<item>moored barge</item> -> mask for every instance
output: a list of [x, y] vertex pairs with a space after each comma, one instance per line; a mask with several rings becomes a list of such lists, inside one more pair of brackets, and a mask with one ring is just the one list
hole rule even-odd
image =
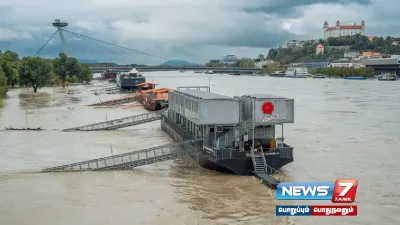
[[[254, 94], [234, 98], [209, 92], [209, 87], [180, 87], [176, 90], [168, 94], [168, 109], [162, 114], [161, 125], [163, 130], [176, 141], [183, 141], [195, 138], [203, 139], [203, 150], [192, 156], [195, 161], [204, 168], [241, 175], [249, 175], [254, 174], [263, 180], [268, 180], [271, 185], [278, 183], [271, 175], [287, 164], [293, 161], [293, 148], [284, 142], [283, 131], [283, 123], [294, 123], [294, 100], [272, 95]], [[278, 126], [282, 127], [281, 137], [277, 137], [274, 130]]]
[[119, 88], [123, 91], [136, 91], [139, 87], [136, 85], [138, 84], [146, 82], [146, 78], [141, 74], [134, 68], [130, 71], [130, 72], [122, 74], [117, 74], [116, 78], [116, 82]]

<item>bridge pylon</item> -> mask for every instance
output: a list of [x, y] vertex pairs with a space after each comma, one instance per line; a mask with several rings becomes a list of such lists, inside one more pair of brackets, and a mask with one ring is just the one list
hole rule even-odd
[[68, 26], [68, 23], [66, 22], [61, 22], [60, 19], [55, 19], [55, 22], [52, 23], [53, 26], [56, 27], [60, 37], [62, 43], [63, 49], [65, 54], [68, 55], [68, 50], [66, 41], [64, 35], [62, 31], [62, 27], [63, 28]]

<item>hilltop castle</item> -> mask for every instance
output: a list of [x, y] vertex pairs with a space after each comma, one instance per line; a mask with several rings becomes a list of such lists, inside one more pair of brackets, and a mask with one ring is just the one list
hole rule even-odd
[[328, 23], [326, 20], [323, 26], [324, 35], [324, 39], [326, 39], [330, 37], [337, 37], [350, 35], [361, 34], [363, 35], [365, 30], [365, 24], [364, 19], [361, 23], [361, 25], [353, 24], [355, 25], [347, 25], [341, 26], [339, 20], [336, 22], [336, 26], [332, 27], [329, 27]]

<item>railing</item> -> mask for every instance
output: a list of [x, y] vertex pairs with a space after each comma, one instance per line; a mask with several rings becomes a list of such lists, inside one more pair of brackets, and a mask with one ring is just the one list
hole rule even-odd
[[81, 126], [76, 127], [72, 128], [64, 129], [64, 131], [79, 130], [87, 131], [96, 130], [104, 130], [116, 128], [120, 128], [143, 121], [144, 122], [159, 119], [161, 118], [161, 114], [165, 111], [157, 111], [159, 112], [146, 113], [133, 116], [116, 119], [97, 123]]
[[217, 139], [218, 143], [219, 143], [217, 147], [219, 149], [223, 149], [227, 147], [245, 132], [250, 130], [254, 129], [252, 122], [252, 118], [244, 121], [243, 121], [233, 128], [227, 132], [226, 131], [225, 135]]
[[251, 152], [251, 156], [254, 169], [254, 171], [256, 171], [256, 167], [257, 163], [256, 164], [255, 158], [254, 149], [251, 149], [250, 152]]
[[265, 154], [263, 150], [263, 148], [261, 148], [261, 155], [264, 164], [265, 170], [265, 171], [268, 175], [272, 175], [273, 176], [278, 180], [282, 182], [283, 182], [285, 177], [284, 174], [270, 166], [266, 163]]
[[[187, 141], [160, 146], [150, 148], [137, 151], [134, 151], [122, 154], [106, 157], [90, 160], [70, 164], [49, 168], [42, 170], [45, 172], [59, 171], [94, 170], [99, 170], [111, 167], [119, 167], [123, 165], [136, 163], [142, 160], [147, 160], [154, 159], [158, 157], [169, 156], [173, 154], [175, 155], [191, 153], [196, 151], [200, 149], [202, 139], [195, 139]], [[178, 147], [180, 147], [185, 150], [173, 152], [173, 150]]]
[[201, 90], [205, 89], [206, 92], [210, 92], [210, 87], [206, 86], [181, 86], [176, 88], [178, 89], [176, 90]]

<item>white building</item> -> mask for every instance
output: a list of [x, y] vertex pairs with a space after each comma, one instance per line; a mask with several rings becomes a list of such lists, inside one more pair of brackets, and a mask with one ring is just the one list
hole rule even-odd
[[332, 27], [329, 27], [328, 23], [326, 20], [323, 26], [324, 38], [325, 39], [329, 38], [330, 37], [337, 37], [350, 35], [350, 36], [358, 34], [360, 34], [364, 35], [365, 29], [365, 24], [364, 19], [361, 23], [361, 25], [353, 24], [355, 25], [347, 25], [341, 26], [339, 20], [336, 22], [336, 26]]
[[349, 58], [353, 59], [358, 58], [360, 54], [358, 53], [360, 52], [354, 51], [346, 51], [348, 52], [344, 52], [344, 58]]
[[344, 67], [348, 68], [352, 67], [356, 68], [365, 67], [365, 65], [359, 63], [345, 62], [337, 62], [335, 63], [330, 63], [330, 67]]
[[321, 44], [319, 44], [316, 48], [316, 54], [318, 55], [319, 54], [323, 54], [324, 52], [324, 46]]

